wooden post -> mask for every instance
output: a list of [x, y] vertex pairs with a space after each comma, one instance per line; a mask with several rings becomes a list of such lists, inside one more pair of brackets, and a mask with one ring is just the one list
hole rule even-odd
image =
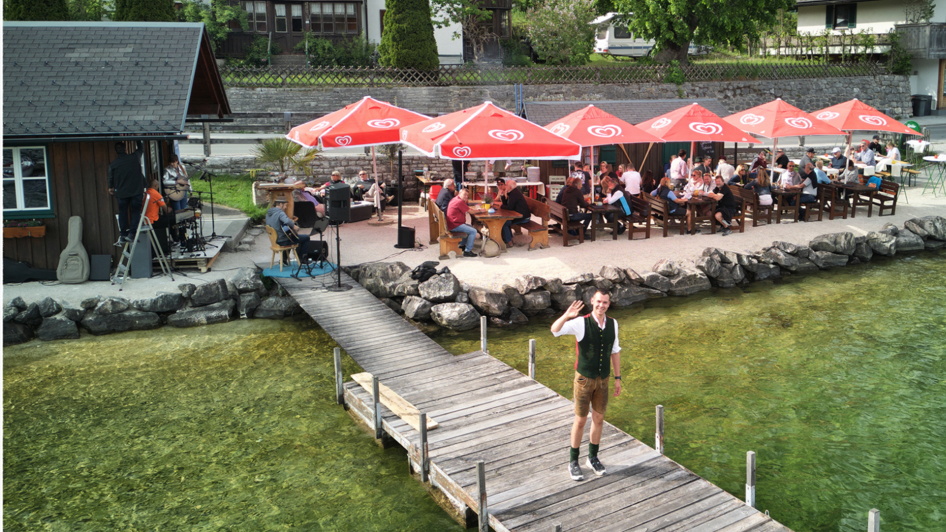
[[428, 482], [428, 452], [427, 429], [426, 425], [427, 421], [426, 413], [422, 411], [419, 415], [419, 422], [421, 442], [420, 445], [420, 465], [422, 482]]
[[562, 532], [562, 525], [560, 524], [556, 524], [555, 527], [555, 532]]
[[[209, 157], [211, 154], [211, 146], [210, 127], [210, 123], [205, 121], [203, 124], [203, 144], [204, 156]], [[127, 153], [132, 153], [131, 151]]]
[[488, 353], [487, 346], [487, 317], [482, 315], [480, 319], [481, 337], [481, 349], [484, 353]]
[[334, 350], [334, 362], [336, 386], [336, 398], [337, 404], [341, 405], [344, 404], [344, 394], [342, 378], [342, 373], [340, 357], [340, 348], [336, 347]]
[[868, 528], [868, 532], [880, 532], [880, 517], [878, 509], [872, 509], [869, 511]]
[[746, 485], [746, 504], [752, 507], [755, 507], [756, 475], [756, 455], [752, 450], [747, 453], [747, 467], [746, 472], [747, 476]]
[[664, 454], [664, 428], [663, 405], [656, 405], [656, 430], [655, 445], [656, 449], [660, 454]]
[[477, 462], [477, 483], [479, 503], [479, 516], [478, 520], [479, 524], [479, 532], [489, 532], [486, 488], [485, 471], [485, 465], [482, 460]]
[[536, 339], [530, 339], [529, 344], [529, 360], [528, 365], [529, 377], [535, 381], [536, 363]]
[[380, 440], [382, 436], [382, 422], [380, 410], [381, 408], [379, 386], [379, 380], [377, 376], [372, 376], [372, 387], [374, 406], [375, 438]]

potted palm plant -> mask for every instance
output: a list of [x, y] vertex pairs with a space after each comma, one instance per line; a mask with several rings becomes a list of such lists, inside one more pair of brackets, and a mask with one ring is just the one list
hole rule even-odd
[[271, 138], [263, 141], [254, 147], [253, 153], [258, 163], [271, 166], [281, 179], [293, 174], [301, 174], [309, 177], [312, 173], [311, 165], [320, 155], [320, 150], [313, 148], [306, 148], [285, 138]]
[[27, 237], [40, 238], [45, 236], [45, 226], [43, 221], [38, 219], [23, 219], [21, 220], [4, 220], [3, 233], [3, 238], [20, 238]]

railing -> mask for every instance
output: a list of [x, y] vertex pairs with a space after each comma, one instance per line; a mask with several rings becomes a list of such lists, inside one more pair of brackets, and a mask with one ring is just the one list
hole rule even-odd
[[924, 23], [922, 24], [900, 24], [896, 25], [897, 32], [901, 35], [901, 46], [915, 59], [941, 59], [946, 58], [946, 24], [940, 23]]
[[[224, 66], [219, 70], [227, 87], [389, 87], [458, 86], [564, 84], [614, 84], [663, 83], [673, 68], [665, 65], [633, 65], [609, 67], [520, 67], [445, 65], [434, 71], [424, 72], [411, 69], [339, 67], [327, 68], [285, 67], [270, 67], [256, 68]], [[779, 80], [836, 77], [873, 76], [888, 74], [888, 70], [883, 63], [872, 62], [819, 64], [711, 63], [687, 65], [679, 68], [686, 82], [724, 81], [758, 79]]]

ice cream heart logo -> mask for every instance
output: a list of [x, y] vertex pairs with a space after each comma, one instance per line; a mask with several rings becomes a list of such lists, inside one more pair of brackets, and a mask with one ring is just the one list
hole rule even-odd
[[524, 138], [524, 134], [520, 131], [512, 129], [507, 130], [492, 130], [488, 131], [488, 135], [494, 139], [506, 142], [515, 142]]
[[464, 158], [468, 157], [471, 153], [471, 148], [464, 146], [462, 147], [455, 147], [452, 149], [453, 155], [459, 158]]
[[400, 136], [401, 140], [406, 140], [408, 136], [408, 131], [404, 130], [401, 130], [400, 132]]
[[750, 113], [743, 115], [740, 119], [740, 123], [746, 125], [754, 126], [764, 122], [764, 117]]
[[310, 131], [317, 131], [323, 129], [329, 125], [331, 123], [328, 121], [322, 121], [310, 128]]
[[566, 133], [570, 128], [570, 126], [564, 123], [558, 123], [550, 129], [550, 132], [557, 135], [562, 135]]
[[660, 129], [667, 126], [671, 123], [671, 120], [670, 120], [666, 118], [662, 118], [652, 123], [651, 128], [654, 129]]
[[388, 119], [379, 119], [369, 120], [366, 124], [370, 127], [380, 129], [390, 129], [399, 126], [400, 122], [399, 120], [394, 118]]
[[816, 118], [824, 121], [831, 120], [838, 117], [840, 113], [825, 111], [816, 115]]
[[802, 117], [795, 117], [793, 118], [785, 118], [785, 121], [789, 126], [800, 129], [810, 129], [813, 125], [809, 119]]
[[863, 122], [873, 126], [885, 126], [887, 122], [884, 118], [878, 116], [866, 115], [859, 115], [859, 119]]
[[346, 146], [350, 144], [351, 140], [352, 140], [350, 136], [338, 136], [340, 137], [335, 137], [335, 142], [340, 146]]
[[708, 135], [721, 133], [723, 129], [721, 125], [716, 123], [701, 123], [696, 122], [689, 124], [689, 128], [693, 131], [700, 134], [706, 134]]
[[438, 122], [431, 124], [422, 129], [422, 133], [430, 133], [438, 131], [446, 127], [444, 123]]
[[587, 129], [589, 134], [599, 137], [608, 138], [620, 135], [622, 133], [622, 129], [616, 125], [605, 125], [601, 126], [591, 126]]
[[298, 141], [299, 139], [299, 131], [297, 130], [293, 132], [292, 138], [293, 138]]

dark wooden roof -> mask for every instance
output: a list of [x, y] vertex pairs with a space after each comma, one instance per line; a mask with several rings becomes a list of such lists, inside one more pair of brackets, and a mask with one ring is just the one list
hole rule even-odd
[[630, 123], [636, 125], [695, 102], [712, 112], [722, 117], [732, 114], [724, 106], [714, 99], [697, 99], [693, 100], [674, 99], [670, 100], [623, 100], [556, 102], [533, 101], [524, 103], [527, 120], [543, 126], [591, 104], [602, 110]]
[[203, 23], [129, 23], [3, 22], [3, 135], [5, 139], [47, 137], [110, 137], [118, 135], [180, 135], [186, 118], [222, 118], [231, 112]]

